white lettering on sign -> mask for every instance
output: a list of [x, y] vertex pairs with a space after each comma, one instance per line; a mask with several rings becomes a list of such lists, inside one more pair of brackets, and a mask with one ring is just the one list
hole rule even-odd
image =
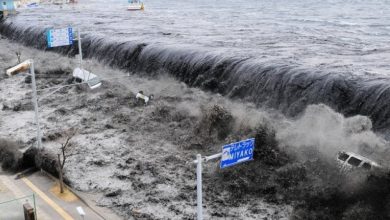
[[223, 168], [234, 165], [238, 163], [244, 162], [249, 160], [253, 160], [254, 141], [253, 137], [252, 139], [250, 139], [234, 143], [226, 145], [222, 147], [222, 155], [220, 167]]
[[55, 29], [49, 29], [47, 32], [47, 39], [48, 47], [54, 47], [72, 45], [73, 43], [73, 30], [70, 26], [69, 28]]

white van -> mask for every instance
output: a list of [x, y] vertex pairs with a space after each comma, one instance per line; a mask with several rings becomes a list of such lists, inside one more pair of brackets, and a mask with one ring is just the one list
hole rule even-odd
[[101, 85], [102, 84], [100, 79], [94, 74], [86, 70], [78, 68], [75, 68], [73, 72], [73, 76], [76, 80], [78, 82], [87, 82], [88, 86], [92, 89], [94, 89], [100, 87]]
[[360, 155], [356, 154], [352, 152], [347, 152], [341, 151], [338, 153], [337, 160], [340, 165], [340, 169], [343, 171], [350, 171], [356, 168], [358, 168], [369, 171], [373, 170], [382, 169], [383, 167], [374, 161], [371, 160]]

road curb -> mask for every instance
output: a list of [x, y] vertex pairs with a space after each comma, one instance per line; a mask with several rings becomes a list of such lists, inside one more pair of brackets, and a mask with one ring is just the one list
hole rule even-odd
[[29, 173], [33, 173], [37, 171], [37, 168], [33, 167], [31, 168], [29, 168], [22, 171], [16, 174], [16, 175], [15, 179], [19, 179], [24, 177], [28, 175]]
[[[80, 195], [76, 192], [77, 191], [71, 188], [71, 187], [64, 183], [64, 186], [75, 195], [79, 198], [78, 199], [94, 212], [100, 217], [105, 220], [107, 220], [102, 214], [93, 207]], [[55, 181], [59, 181], [58, 179], [51, 174], [46, 171], [42, 169], [41, 168], [41, 172], [48, 176], [50, 178]]]

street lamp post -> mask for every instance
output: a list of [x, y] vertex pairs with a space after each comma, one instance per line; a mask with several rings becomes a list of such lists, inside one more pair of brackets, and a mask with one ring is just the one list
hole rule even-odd
[[42, 137], [39, 120], [39, 108], [38, 103], [37, 92], [35, 74], [34, 63], [33, 59], [29, 59], [11, 68], [6, 71], [7, 75], [11, 76], [16, 74], [21, 71], [26, 70], [27, 70], [29, 67], [32, 80], [32, 88], [33, 92], [32, 97], [32, 101], [34, 106], [35, 116], [36, 129], [37, 135], [36, 133], [37, 148], [42, 151]]
[[37, 130], [37, 146], [40, 151], [42, 148], [42, 141], [40, 125], [39, 120], [39, 109], [37, 96], [35, 74], [34, 66], [34, 62], [31, 58], [29, 61], [30, 71], [32, 79], [32, 83], [33, 95], [32, 99], [34, 106], [35, 115], [35, 119]]

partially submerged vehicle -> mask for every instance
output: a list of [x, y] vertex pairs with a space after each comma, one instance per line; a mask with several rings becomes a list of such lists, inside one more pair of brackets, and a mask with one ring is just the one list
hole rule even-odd
[[340, 151], [337, 156], [337, 160], [340, 166], [340, 169], [345, 172], [351, 171], [357, 169], [359, 169], [367, 171], [371, 171], [380, 170], [384, 168], [378, 163], [372, 160], [352, 152], [350, 152]]
[[86, 70], [79, 68], [75, 68], [73, 72], [73, 77], [78, 83], [85, 82], [86, 82], [91, 89], [94, 89], [100, 87], [102, 83], [98, 76]]
[[12, 14], [16, 14], [16, 9], [15, 2], [12, 0], [0, 0], [0, 20], [5, 19], [8, 15]]
[[75, 2], [74, 0], [52, 0], [51, 3], [56, 5], [60, 5], [72, 3], [76, 3]]
[[16, 6], [14, 0], [0, 0], [0, 11], [7, 12], [11, 12], [15, 10]]
[[140, 10], [144, 10], [144, 6], [143, 2], [142, 2], [139, 0], [129, 0], [129, 4], [127, 10], [132, 11]]
[[143, 91], [139, 91], [136, 95], [137, 102], [141, 100], [141, 99], [144, 100], [144, 104], [147, 105], [150, 100], [153, 99], [153, 95], [148, 96], [144, 95]]
[[35, 2], [27, 4], [26, 3], [25, 7], [30, 8], [38, 8], [39, 6], [39, 4]]

